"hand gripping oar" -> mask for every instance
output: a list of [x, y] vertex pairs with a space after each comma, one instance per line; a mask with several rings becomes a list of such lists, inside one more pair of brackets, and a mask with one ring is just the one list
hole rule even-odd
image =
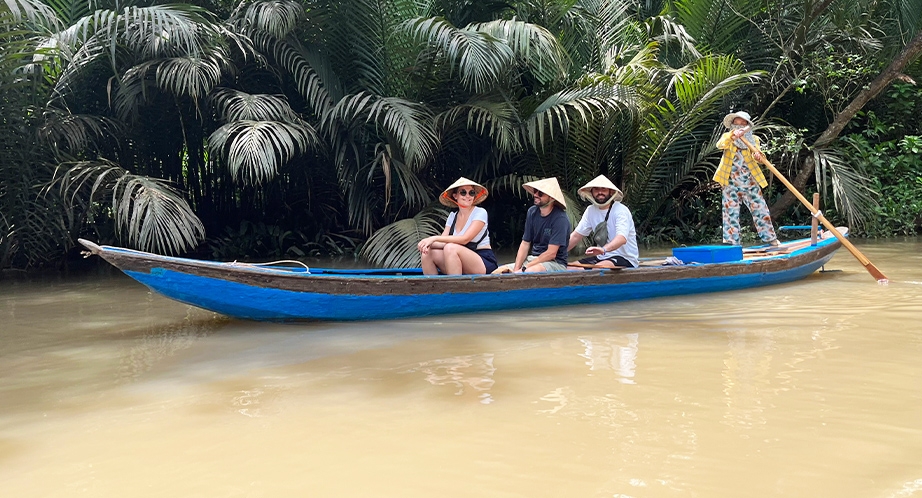
[[888, 278], [874, 265], [849, 241], [825, 218], [820, 210], [814, 207], [812, 203], [807, 200], [765, 157], [760, 150], [755, 147], [745, 138], [742, 135], [740, 138], [750, 151], [759, 151], [762, 156], [762, 162], [810, 211], [812, 215], [816, 218], [833, 234], [879, 283], [888, 283]]

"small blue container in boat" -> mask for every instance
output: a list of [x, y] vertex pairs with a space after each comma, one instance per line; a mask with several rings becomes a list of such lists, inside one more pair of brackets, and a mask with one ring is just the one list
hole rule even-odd
[[705, 245], [701, 246], [679, 247], [673, 249], [673, 256], [685, 263], [714, 263], [743, 260], [743, 253], [742, 246], [720, 245]]

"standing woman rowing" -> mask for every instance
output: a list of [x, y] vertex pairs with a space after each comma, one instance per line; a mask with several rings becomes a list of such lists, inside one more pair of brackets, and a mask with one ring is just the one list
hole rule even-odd
[[450, 275], [471, 274], [488, 274], [497, 268], [496, 258], [491, 248], [488, 227], [488, 216], [486, 210], [478, 206], [488, 195], [488, 189], [462, 176], [440, 195], [439, 200], [443, 205], [458, 209], [449, 214], [444, 231], [441, 235], [428, 237], [418, 242], [418, 248], [421, 255], [423, 274], [434, 275], [441, 273]]

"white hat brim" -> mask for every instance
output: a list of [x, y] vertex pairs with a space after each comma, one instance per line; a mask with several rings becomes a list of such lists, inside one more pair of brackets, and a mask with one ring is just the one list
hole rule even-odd
[[488, 197], [489, 193], [488, 189], [478, 183], [464, 177], [461, 177], [452, 184], [452, 185], [445, 189], [439, 197], [439, 202], [443, 205], [453, 208], [458, 206], [457, 202], [452, 198], [451, 194], [453, 190], [459, 187], [469, 185], [476, 187], [480, 190], [474, 199], [473, 205], [478, 205], [484, 201]]
[[534, 190], [538, 190], [549, 195], [552, 199], [558, 203], [563, 209], [567, 208], [565, 200], [556, 178], [552, 177], [523, 184], [523, 186], [530, 194], [534, 194]]
[[748, 122], [749, 126], [754, 126], [750, 116], [747, 112], [743, 111], [737, 111], [739, 112], [728, 113], [723, 119], [723, 125], [727, 128], [731, 128], [733, 124], [733, 120], [738, 117], [742, 118]]
[[584, 199], [591, 202], [593, 199], [591, 192], [591, 188], [606, 188], [614, 191], [611, 201], [616, 202], [620, 202], [623, 198], [624, 194], [616, 185], [603, 175], [599, 175], [578, 190], [579, 195]]

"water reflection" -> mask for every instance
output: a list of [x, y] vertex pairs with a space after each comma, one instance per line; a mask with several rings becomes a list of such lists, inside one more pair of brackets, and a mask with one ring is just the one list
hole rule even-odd
[[405, 373], [424, 373], [426, 381], [435, 386], [443, 386], [447, 385], [456, 387], [455, 396], [461, 396], [465, 394], [465, 388], [471, 389], [475, 392], [480, 403], [489, 404], [495, 400], [489, 390], [495, 385], [494, 376], [496, 369], [494, 365], [494, 354], [490, 353], [478, 354], [452, 357], [420, 362], [418, 366], [408, 369]]
[[620, 336], [606, 336], [601, 338], [589, 336], [582, 336], [578, 338], [585, 350], [580, 356], [585, 358], [590, 371], [603, 370], [613, 370], [619, 377], [618, 381], [625, 384], [634, 384], [639, 337], [639, 333], [633, 333]]
[[765, 424], [764, 414], [766, 390], [771, 387], [772, 362], [775, 343], [770, 332], [752, 333], [738, 330], [728, 334], [727, 357], [724, 361], [724, 368], [722, 374], [724, 381], [724, 393], [726, 400], [726, 412], [723, 418], [728, 425], [739, 428]]
[[246, 417], [253, 418], [262, 418], [280, 414], [282, 410], [279, 402], [286, 392], [287, 388], [277, 385], [267, 385], [245, 389], [232, 393], [231, 405], [236, 412]]
[[5, 414], [26, 417], [36, 412], [43, 413], [53, 409], [78, 411], [117, 386], [133, 383], [179, 353], [193, 348], [199, 341], [225, 326], [228, 320], [215, 314], [163, 299], [126, 278], [105, 277], [98, 280], [43, 279], [1, 282], [0, 303], [2, 326], [0, 337], [0, 395], [4, 402], [2, 409]]
[[143, 374], [149, 371], [156, 365], [181, 351], [190, 349], [198, 341], [211, 334], [225, 324], [226, 320], [217, 318], [201, 319], [197, 310], [189, 308], [184, 320], [171, 324], [149, 324], [140, 335], [126, 344], [121, 354], [118, 380], [122, 382], [131, 382], [136, 380]]
[[904, 484], [903, 488], [898, 491], [891, 496], [894, 498], [907, 498], [911, 497], [918, 496], [918, 493], [922, 492], [922, 479], [918, 479]]

